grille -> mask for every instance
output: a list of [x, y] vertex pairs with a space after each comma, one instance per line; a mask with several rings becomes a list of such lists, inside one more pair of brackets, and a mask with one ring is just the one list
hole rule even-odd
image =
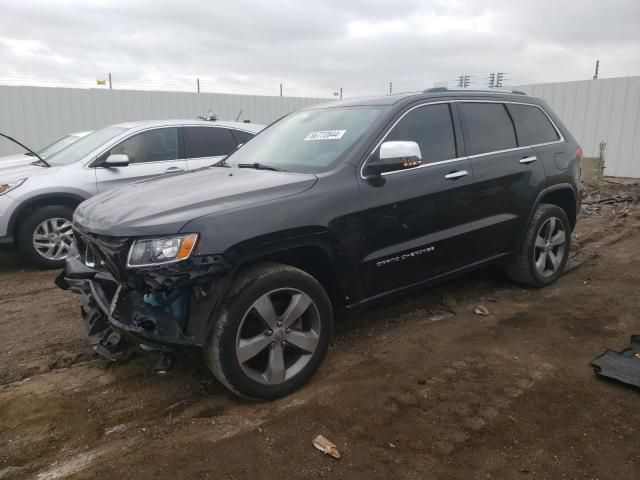
[[111, 274], [116, 280], [123, 281], [127, 278], [124, 269], [126, 262], [126, 258], [130, 243], [129, 238], [125, 237], [116, 237], [96, 235], [84, 231], [74, 225], [74, 237], [82, 260], [88, 267]]

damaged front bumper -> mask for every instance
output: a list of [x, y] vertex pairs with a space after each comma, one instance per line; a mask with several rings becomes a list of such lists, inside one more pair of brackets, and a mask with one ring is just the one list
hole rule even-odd
[[[91, 258], [91, 267], [87, 266], [86, 252], [84, 259], [82, 252], [87, 250], [87, 245], [78, 247], [75, 241], [67, 259], [65, 269], [56, 279], [56, 283], [60, 288], [81, 294], [84, 304], [82, 312], [90, 345], [98, 354], [113, 361], [125, 355], [129, 346], [140, 347], [145, 350], [159, 350], [168, 351], [183, 347], [195, 347], [204, 345], [210, 333], [213, 315], [228, 283], [229, 269], [219, 255], [214, 258], [198, 258], [167, 266], [128, 271], [117, 268], [117, 252], [106, 252], [110, 257], [101, 259], [99, 267], [94, 267], [95, 257]], [[91, 245], [94, 254], [97, 245]], [[108, 261], [111, 268], [104, 268]]]

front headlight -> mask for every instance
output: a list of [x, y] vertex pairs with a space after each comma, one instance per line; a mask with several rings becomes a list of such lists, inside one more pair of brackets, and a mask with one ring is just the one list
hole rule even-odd
[[28, 179], [25, 178], [21, 179], [2, 184], [0, 184], [0, 195], [2, 195], [18, 187], [24, 183], [24, 182]]
[[127, 267], [133, 268], [140, 267], [162, 265], [181, 261], [189, 258], [198, 240], [198, 234], [186, 234], [169, 237], [138, 240], [135, 240], [130, 249], [127, 261]]

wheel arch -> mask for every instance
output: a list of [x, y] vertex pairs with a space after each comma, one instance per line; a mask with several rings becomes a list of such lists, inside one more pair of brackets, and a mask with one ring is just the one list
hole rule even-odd
[[316, 237], [294, 240], [285, 245], [281, 244], [275, 245], [266, 245], [239, 253], [231, 254], [230, 259], [236, 267], [234, 277], [250, 268], [254, 268], [257, 264], [272, 262], [286, 264], [298, 268], [316, 278], [326, 291], [335, 309], [344, 306], [353, 297], [352, 288], [349, 281], [350, 275], [348, 268], [338, 266], [338, 263], [344, 265], [343, 262], [336, 262], [336, 249], [325, 240]]
[[572, 232], [575, 227], [577, 220], [577, 198], [575, 190], [569, 183], [565, 185], [559, 185], [543, 190], [536, 203], [536, 207], [542, 203], [546, 203], [556, 205], [564, 210], [569, 220]]
[[11, 215], [8, 225], [8, 235], [14, 236], [22, 221], [31, 213], [41, 207], [53, 205], [62, 205], [74, 209], [86, 199], [79, 195], [71, 193], [52, 193], [50, 194], [43, 194], [30, 198], [21, 204]]

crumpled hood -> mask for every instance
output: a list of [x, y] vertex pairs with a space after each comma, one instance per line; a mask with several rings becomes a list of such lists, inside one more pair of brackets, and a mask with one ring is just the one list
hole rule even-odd
[[162, 235], [177, 233], [188, 222], [198, 217], [296, 194], [311, 188], [317, 180], [316, 175], [238, 168], [211, 167], [175, 175], [156, 177], [105, 192], [82, 203], [75, 212], [74, 223], [91, 233], [114, 236]]

